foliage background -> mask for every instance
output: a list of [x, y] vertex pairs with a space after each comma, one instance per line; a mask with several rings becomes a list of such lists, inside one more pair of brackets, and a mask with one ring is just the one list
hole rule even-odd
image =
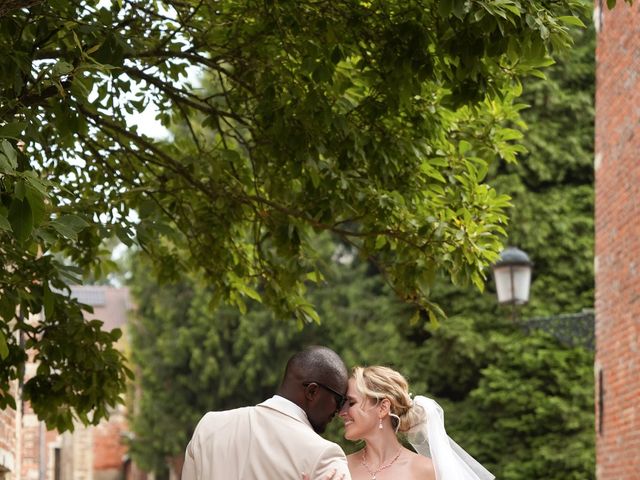
[[[585, 373], [577, 365], [587, 358], [535, 335], [522, 339], [489, 296], [459, 286], [469, 282], [481, 288], [484, 269], [497, 256], [506, 222], [506, 193], [515, 198], [509, 237], [536, 260], [533, 300], [522, 316], [574, 311], [592, 305], [591, 236], [590, 99], [592, 59], [554, 69], [551, 82], [527, 83], [530, 154], [517, 166], [512, 161], [522, 152], [518, 99], [523, 75], [536, 75], [551, 62], [547, 53], [567, 47], [568, 34], [584, 1], [451, 0], [436, 2], [405, 1], [334, 3], [331, 10], [317, 9], [317, 2], [153, 2], [125, 0], [106, 5], [96, 0], [51, 0], [26, 8], [5, 9], [0, 19], [0, 85], [0, 232], [2, 261], [0, 312], [1, 406], [13, 405], [7, 385], [18, 376], [26, 354], [19, 337], [39, 353], [40, 369], [25, 387], [25, 397], [49, 426], [65, 431], [77, 420], [96, 424], [119, 399], [128, 371], [114, 345], [119, 333], [105, 334], [97, 322], [83, 322], [80, 306], [70, 298], [67, 286], [84, 275], [98, 279], [114, 268], [104, 241], [114, 237], [146, 254], [132, 259], [133, 285], [141, 310], [132, 332], [140, 386], [133, 450], [140, 462], [157, 471], [183, 450], [191, 428], [204, 410], [257, 402], [272, 392], [287, 354], [307, 343], [324, 343], [343, 353], [348, 363], [384, 363], [399, 367], [417, 390], [432, 394], [445, 404], [455, 436], [505, 479], [540, 472], [551, 461], [558, 476], [589, 475], [589, 461], [552, 457], [541, 445], [571, 440], [571, 450], [588, 452], [587, 415], [569, 421], [569, 399], [588, 405], [584, 392], [569, 386]], [[523, 394], [511, 419], [489, 446], [489, 436], [474, 437], [476, 412], [493, 415], [513, 392], [508, 386], [518, 378], [536, 392], [543, 367], [555, 373], [535, 405]], [[171, 141], [155, 142], [128, 125], [127, 116], [156, 102], [163, 124], [183, 133]], [[184, 80], [188, 66], [200, 69], [208, 85], [200, 90]], [[508, 463], [506, 456], [492, 454], [518, 442], [518, 457], [533, 461]], [[435, 301], [446, 306], [451, 318], [437, 331], [432, 325], [441, 312]], [[534, 430], [535, 421], [552, 419], [558, 431]], [[38, 326], [24, 320], [44, 312]], [[217, 308], [222, 298], [238, 309]], [[581, 38], [584, 56], [593, 49]], [[159, 288], [152, 278], [169, 281]]]
[[[433, 289], [433, 298], [445, 306], [450, 317], [435, 330], [423, 318], [409, 322], [413, 311], [398, 301], [376, 267], [338, 239], [326, 237], [321, 241], [323, 285], [310, 287], [310, 296], [322, 319], [322, 325], [306, 324], [302, 330], [251, 303], [247, 313], [211, 309], [211, 292], [200, 279], [188, 276], [171, 286], [159, 289], [146, 275], [150, 267], [140, 256], [134, 256], [132, 285], [141, 307], [133, 329], [134, 353], [139, 370], [141, 402], [133, 424], [137, 437], [132, 446], [136, 460], [161, 472], [167, 457], [181, 455], [193, 427], [204, 411], [256, 403], [272, 394], [288, 355], [305, 344], [322, 343], [340, 351], [348, 365], [381, 363], [399, 368], [410, 381], [413, 393], [426, 393], [438, 399], [445, 408], [448, 432], [499, 478], [513, 480], [543, 477], [554, 479], [594, 479], [593, 353], [584, 347], [566, 345], [541, 330], [527, 334], [508, 320], [509, 313], [496, 305], [492, 290], [482, 294], [448, 284], [442, 277]], [[529, 126], [524, 142], [529, 152], [516, 164], [500, 164], [489, 172], [491, 184], [514, 199], [508, 240], [528, 252], [535, 264], [531, 301], [520, 313], [520, 318], [558, 315], [590, 308], [593, 303], [593, 180], [591, 164], [593, 129], [593, 67], [594, 31], [576, 32], [576, 49], [548, 71], [548, 80], [527, 81], [523, 100], [532, 107], [522, 112]], [[339, 422], [333, 422], [329, 435], [351, 451], [358, 447], [341, 440]]]
[[[569, 47], [570, 32], [585, 4], [579, 0], [473, 0], [350, 2], [282, 1], [268, 2], [225, 0], [219, 2], [62, 0], [34, 1], [11, 0], [0, 8], [0, 13], [0, 86], [0, 318], [0, 407], [15, 404], [7, 385], [19, 376], [29, 347], [43, 368], [25, 383], [24, 396], [50, 428], [72, 429], [74, 420], [96, 424], [119, 399], [129, 373], [114, 345], [118, 334], [104, 334], [97, 323], [86, 323], [67, 286], [87, 278], [100, 278], [114, 268], [107, 245], [114, 238], [144, 251], [152, 261], [156, 279], [178, 281], [185, 270], [215, 286], [216, 297], [246, 312], [248, 301], [261, 301], [282, 318], [294, 315], [300, 324], [319, 319], [306, 294], [309, 281], [321, 282], [315, 236], [328, 231], [377, 265], [399, 296], [434, 320], [444, 315], [430, 297], [436, 274], [483, 288], [483, 269], [496, 258], [502, 245], [508, 200], [486, 181], [488, 168], [497, 158], [512, 162], [521, 150], [517, 99], [523, 75], [538, 75], [551, 61], [549, 55]], [[139, 132], [129, 117], [154, 105], [162, 125], [181, 131], [169, 141], [158, 141]], [[193, 85], [187, 72], [197, 71], [204, 83]], [[38, 315], [35, 327], [25, 320]]]

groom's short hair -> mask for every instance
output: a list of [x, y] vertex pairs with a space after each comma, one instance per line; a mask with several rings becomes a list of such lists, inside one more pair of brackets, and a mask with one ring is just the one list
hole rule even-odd
[[347, 378], [348, 374], [347, 368], [339, 355], [328, 347], [320, 346], [309, 346], [293, 355], [289, 360], [286, 366], [283, 381], [285, 384], [288, 380], [298, 379], [318, 381], [328, 381], [336, 379]]

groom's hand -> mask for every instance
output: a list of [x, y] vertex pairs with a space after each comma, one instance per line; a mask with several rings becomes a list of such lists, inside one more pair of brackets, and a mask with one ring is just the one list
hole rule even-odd
[[302, 480], [344, 480], [344, 474], [337, 475], [337, 470], [334, 469], [333, 471], [325, 476], [321, 479], [312, 479], [305, 473], [302, 474]]

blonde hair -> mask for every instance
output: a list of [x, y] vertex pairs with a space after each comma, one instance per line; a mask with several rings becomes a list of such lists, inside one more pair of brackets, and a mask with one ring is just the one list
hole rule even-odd
[[406, 380], [399, 372], [384, 366], [369, 366], [367, 367], [354, 367], [352, 374], [356, 388], [362, 395], [377, 402], [387, 398], [390, 403], [390, 413], [399, 416], [399, 424], [395, 425], [396, 419], [392, 418], [393, 426], [400, 432], [406, 432], [416, 425], [422, 422], [424, 418], [424, 414], [421, 409], [413, 408], [413, 402], [409, 394], [408, 384]]

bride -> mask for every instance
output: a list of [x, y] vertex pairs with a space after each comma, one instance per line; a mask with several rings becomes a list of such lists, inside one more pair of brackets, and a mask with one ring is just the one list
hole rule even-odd
[[[352, 480], [389, 480], [393, 479], [414, 480], [491, 480], [496, 478], [447, 436], [444, 426], [444, 415], [441, 407], [434, 400], [421, 396], [410, 398], [407, 381], [399, 372], [384, 366], [354, 367], [347, 393], [347, 401], [339, 413], [345, 425], [345, 438], [352, 440], [363, 440], [365, 444], [363, 448], [347, 457]], [[417, 453], [405, 448], [398, 439], [398, 434], [405, 434]]]

